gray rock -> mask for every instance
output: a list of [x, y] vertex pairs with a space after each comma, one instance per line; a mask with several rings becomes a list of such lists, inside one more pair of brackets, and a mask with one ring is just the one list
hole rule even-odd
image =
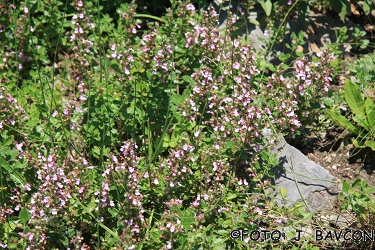
[[[306, 202], [307, 209], [313, 212], [324, 210], [329, 210], [333, 208], [333, 201], [336, 199], [341, 187], [340, 182], [337, 178], [329, 174], [326, 169], [307, 158], [304, 154], [294, 147], [288, 144], [282, 136], [278, 136], [278, 140], [281, 142], [272, 147], [271, 153], [276, 154], [280, 164], [272, 170], [275, 175], [274, 184], [276, 189], [271, 191], [272, 194], [276, 196], [276, 201], [280, 207], [284, 204], [287, 206], [291, 206], [298, 201]], [[282, 200], [281, 191], [282, 187], [286, 189], [287, 193], [285, 200]], [[269, 132], [265, 131], [265, 136], [269, 136]]]

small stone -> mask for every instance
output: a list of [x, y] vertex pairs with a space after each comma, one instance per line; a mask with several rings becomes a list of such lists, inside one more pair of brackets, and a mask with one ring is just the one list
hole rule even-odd
[[332, 162], [332, 157], [329, 155], [327, 155], [324, 159], [325, 161], [329, 163]]
[[350, 168], [347, 168], [343, 169], [342, 175], [343, 177], [347, 177], [351, 179], [352, 177], [351, 173], [351, 169]]
[[332, 165], [331, 167], [333, 170], [337, 170], [337, 166], [336, 165]]

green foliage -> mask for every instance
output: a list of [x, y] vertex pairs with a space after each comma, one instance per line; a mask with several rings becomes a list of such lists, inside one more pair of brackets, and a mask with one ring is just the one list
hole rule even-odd
[[368, 187], [366, 180], [357, 179], [351, 184], [346, 180], [343, 181], [343, 186], [342, 191], [339, 195], [339, 199], [342, 201], [341, 208], [342, 211], [353, 211], [356, 215], [360, 222], [362, 226], [367, 223], [371, 216], [375, 215], [375, 202], [373, 198], [373, 194], [375, 189], [374, 187]]
[[[278, 164], [277, 157], [269, 153], [269, 141], [261, 135], [263, 129], [272, 127], [274, 131], [288, 133], [293, 136], [304, 131], [299, 126], [315, 121], [323, 100], [330, 102], [326, 92], [320, 93], [330, 80], [330, 54], [318, 54], [311, 62], [300, 53], [282, 55], [280, 59], [285, 62], [297, 58], [293, 73], [285, 74], [290, 66], [277, 67], [258, 58], [250, 47], [217, 27], [217, 14], [209, 7], [205, 13], [197, 10], [206, 1], [194, 1], [195, 6], [182, 1], [171, 1], [171, 8], [167, 9], [157, 1], [138, 1], [139, 6], [121, 1], [77, 1], [70, 2], [48, 1], [8, 2], [0, 7], [0, 37], [5, 46], [1, 46], [0, 79], [0, 219], [0, 244], [6, 244], [9, 249], [39, 248], [150, 249], [233, 249], [279, 247], [281, 242], [245, 242], [232, 240], [228, 235], [235, 227], [254, 231], [266, 226], [269, 230], [280, 228], [283, 215], [296, 219], [288, 224], [303, 223], [312, 217], [298, 205], [290, 209], [279, 209], [265, 193], [273, 174], [269, 170]], [[309, 10], [304, 0], [288, 9], [285, 1], [267, 1], [260, 2], [272, 23], [290, 15], [295, 6], [303, 16]], [[304, 43], [303, 32], [292, 35], [297, 43], [287, 46], [292, 50]], [[238, 30], [241, 24], [234, 15], [228, 27], [229, 32]], [[267, 69], [277, 74], [270, 77], [263, 75]], [[345, 40], [344, 30], [339, 34]]]
[[367, 54], [351, 63], [349, 66], [350, 73], [352, 77], [351, 76], [351, 80], [357, 84], [361, 93], [364, 93], [370, 89], [374, 87], [375, 81], [375, 53], [369, 53], [371, 54]]
[[374, 102], [371, 98], [367, 97], [364, 99], [361, 95], [358, 88], [357, 84], [351, 82], [347, 79], [345, 86], [345, 99], [351, 109], [353, 113], [351, 120], [355, 122], [357, 126], [353, 125], [350, 120], [345, 117], [341, 115], [335, 110], [326, 110], [333, 120], [352, 133], [359, 137], [352, 139], [354, 146], [360, 148], [369, 147], [373, 150], [375, 150], [374, 132], [375, 130], [375, 106]]

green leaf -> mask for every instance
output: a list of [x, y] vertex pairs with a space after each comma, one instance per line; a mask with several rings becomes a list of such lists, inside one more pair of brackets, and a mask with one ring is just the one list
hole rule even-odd
[[14, 140], [14, 136], [12, 135], [8, 136], [7, 133], [7, 131], [3, 131], [5, 132], [1, 133], [1, 135], [4, 139], [4, 142], [3, 140], [2, 146], [8, 146], [12, 144]]
[[23, 184], [27, 182], [24, 179], [22, 174], [17, 171], [14, 170], [12, 165], [11, 167], [6, 160], [2, 157], [3, 150], [1, 150], [0, 153], [0, 166], [6, 170], [7, 170], [9, 174], [11, 179], [21, 187], [23, 187]]
[[231, 200], [237, 198], [237, 195], [232, 193], [230, 193], [229, 195], [228, 193], [227, 200]]
[[61, 237], [63, 238], [61, 239], [60, 240], [64, 246], [68, 246], [69, 242], [69, 240], [66, 236], [62, 235]]
[[366, 193], [369, 194], [373, 193], [375, 189], [375, 187], [372, 186], [366, 189]]
[[357, 187], [361, 185], [361, 179], [357, 178], [352, 184], [352, 188]]
[[357, 127], [350, 123], [350, 121], [343, 116], [336, 112], [337, 111], [331, 110], [326, 110], [326, 111], [331, 118], [333, 120], [338, 123], [338, 124], [346, 129], [347, 129], [352, 133], [358, 135], [360, 134], [360, 130]]
[[348, 80], [346, 80], [345, 87], [345, 99], [347, 102], [349, 106], [353, 111], [356, 114], [363, 114], [365, 113], [364, 106], [364, 102], [359, 92], [358, 87], [357, 85], [353, 83]]
[[179, 138], [181, 137], [179, 133], [176, 131], [175, 130], [172, 134], [171, 140], [169, 142], [169, 146], [172, 148], [174, 148], [178, 146]]
[[343, 188], [342, 189], [344, 193], [348, 194], [349, 192], [350, 187], [350, 183], [346, 180], [344, 180], [342, 186], [343, 184]]
[[355, 122], [364, 128], [365, 130], [370, 131], [370, 127], [367, 120], [365, 113], [360, 113], [362, 114], [358, 114], [352, 117], [353, 121]]
[[270, 63], [262, 60], [260, 63], [260, 65], [263, 69], [266, 68], [273, 72], [277, 71], [276, 70], [276, 68]]
[[365, 103], [365, 108], [367, 119], [367, 121], [369, 125], [370, 129], [369, 131], [374, 131], [375, 127], [375, 105], [373, 101], [369, 98], [366, 98]]
[[366, 147], [364, 141], [363, 143], [363, 139], [361, 140], [360, 141], [354, 138], [352, 138], [352, 142], [354, 146], [354, 147], [359, 148], [364, 148]]
[[296, 235], [296, 233], [292, 231], [290, 231], [286, 232], [285, 236], [286, 234], [287, 239], [293, 239]]
[[31, 216], [29, 212], [26, 208], [22, 208], [19, 215], [21, 223], [24, 224], [26, 224], [30, 218]]
[[347, 33], [347, 28], [348, 27], [344, 26], [340, 29], [340, 36], [345, 36]]
[[365, 144], [368, 148], [369, 146], [374, 152], [375, 150], [375, 141], [371, 140], [369, 140], [365, 142]]
[[168, 145], [170, 141], [170, 135], [167, 133], [164, 134], [163, 143], [163, 147], [168, 147]]
[[19, 155], [19, 151], [15, 150], [11, 150], [8, 152], [8, 156], [10, 156], [10, 158], [8, 157], [5, 159], [8, 161], [12, 161]]
[[99, 147], [98, 146], [94, 146], [92, 149], [92, 153], [93, 155], [96, 159], [100, 159], [100, 155], [101, 151]]
[[112, 216], [112, 217], [116, 218], [118, 214], [118, 210], [115, 208], [109, 208], [108, 211]]
[[332, 98], [328, 97], [323, 97], [322, 100], [323, 104], [330, 107], [333, 107], [334, 103], [334, 100]]
[[289, 55], [282, 53], [279, 55], [279, 60], [283, 61], [282, 62], [286, 61], [289, 57]]
[[187, 208], [187, 209], [180, 212], [179, 213], [179, 218], [181, 219], [181, 223], [184, 229], [184, 230], [188, 230], [195, 220], [194, 211], [192, 208]]
[[287, 189], [285, 188], [281, 188], [280, 191], [283, 198], [285, 198], [287, 195]]
[[296, 52], [296, 55], [299, 57], [303, 57], [304, 55], [304, 53], [302, 52]]
[[197, 84], [195, 82], [191, 77], [192, 76], [185, 75], [181, 78], [186, 82], [191, 84], [195, 84], [193, 85]]
[[[345, 21], [345, 17], [346, 13], [351, 13], [350, 10], [350, 8], [349, 1], [345, 0], [331, 0], [328, 2], [330, 2], [333, 8], [339, 15], [342, 20]], [[344, 26], [345, 28], [347, 27], [345, 26]]]
[[265, 12], [267, 16], [270, 16], [272, 9], [272, 4], [271, 0], [261, 0], [260, 3]]
[[365, 14], [365, 15], [369, 15], [371, 11], [372, 0], [364, 0], [363, 3], [363, 10]]
[[300, 41], [304, 41], [304, 32], [301, 30], [300, 32], [299, 30], [298, 37]]
[[250, 22], [251, 23], [257, 26], [260, 26], [260, 23], [255, 19], [251, 19]]

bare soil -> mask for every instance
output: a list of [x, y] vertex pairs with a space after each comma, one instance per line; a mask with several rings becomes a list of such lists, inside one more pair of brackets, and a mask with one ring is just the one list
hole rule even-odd
[[364, 180], [371, 186], [375, 186], [375, 152], [370, 149], [360, 149], [354, 148], [351, 142], [349, 133], [342, 128], [334, 125], [334, 127], [321, 134], [321, 136], [312, 136], [305, 141], [304, 145], [293, 145], [307, 156], [311, 160], [326, 168], [331, 174], [341, 180], [345, 179], [352, 183], [356, 178], [360, 178]]

